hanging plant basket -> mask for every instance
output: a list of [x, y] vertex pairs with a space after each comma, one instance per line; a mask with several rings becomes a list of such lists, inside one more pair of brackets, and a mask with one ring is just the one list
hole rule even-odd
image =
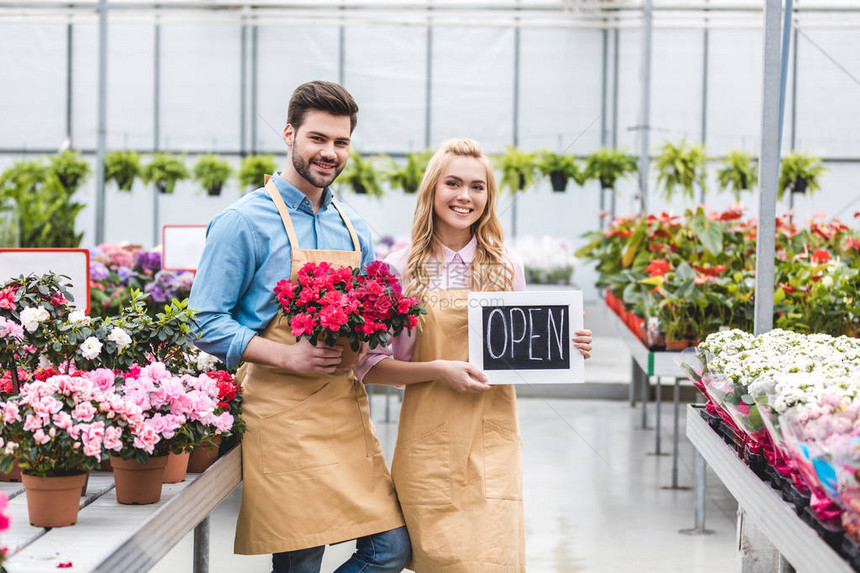
[[354, 192], [357, 194], [366, 194], [368, 193], [367, 189], [363, 183], [357, 181], [352, 184]]
[[220, 196], [222, 189], [223, 185], [222, 184], [218, 184], [211, 187], [207, 188], [207, 192], [208, 196]]
[[793, 181], [791, 187], [791, 193], [803, 194], [807, 191], [808, 185], [808, 181], [804, 178], [798, 178]]
[[549, 174], [552, 187], [554, 192], [563, 192], [567, 189], [568, 179], [563, 172], [553, 172]]

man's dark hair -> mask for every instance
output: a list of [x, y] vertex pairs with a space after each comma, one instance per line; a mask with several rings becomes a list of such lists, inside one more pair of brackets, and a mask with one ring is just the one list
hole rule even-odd
[[336, 116], [349, 116], [351, 125], [350, 133], [354, 130], [357, 123], [358, 106], [347, 90], [336, 83], [325, 81], [311, 81], [298, 86], [292, 95], [288, 106], [287, 121], [296, 131], [300, 127], [308, 110], [321, 110]]

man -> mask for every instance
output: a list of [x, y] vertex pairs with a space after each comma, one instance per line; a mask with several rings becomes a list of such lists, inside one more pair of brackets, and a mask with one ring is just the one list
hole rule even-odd
[[207, 231], [207, 241], [191, 294], [190, 306], [198, 312], [201, 349], [225, 359], [229, 368], [245, 361], [236, 376], [243, 385], [243, 413], [248, 427], [243, 442], [243, 493], [234, 550], [242, 555], [272, 553], [274, 573], [319, 572], [325, 545], [357, 538], [357, 551], [337, 572], [384, 573], [402, 571], [412, 553], [390, 476], [370, 419], [366, 392], [350, 371], [337, 370], [342, 348], [296, 342], [286, 319], [279, 315], [273, 290], [278, 280], [296, 277], [296, 272], [308, 261], [358, 267], [375, 258], [368, 227], [355, 213], [333, 202], [329, 186], [346, 165], [358, 109], [350, 94], [336, 83], [317, 81], [298, 86], [290, 100], [283, 138], [287, 148], [287, 164], [262, 187], [238, 201], [214, 218]]

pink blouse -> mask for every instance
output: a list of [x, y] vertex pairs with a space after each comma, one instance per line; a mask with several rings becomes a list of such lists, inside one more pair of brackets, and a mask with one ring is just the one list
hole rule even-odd
[[[468, 268], [475, 258], [478, 240], [474, 237], [462, 250], [456, 252], [442, 245], [444, 262], [438, 263], [438, 272], [430, 278], [429, 291], [435, 291], [450, 289], [467, 288], [466, 279], [468, 275]], [[415, 332], [410, 336], [406, 330], [394, 338], [388, 346], [375, 348], [366, 353], [354, 368], [355, 375], [361, 382], [369, 370], [379, 362], [388, 358], [395, 358], [402, 361], [411, 361], [415, 342]], [[391, 266], [392, 273], [402, 278], [405, 273], [411, 248], [407, 247], [389, 254], [383, 261]], [[514, 272], [513, 291], [525, 291], [526, 285], [522, 260], [512, 252], [505, 250], [505, 255], [513, 267]]]

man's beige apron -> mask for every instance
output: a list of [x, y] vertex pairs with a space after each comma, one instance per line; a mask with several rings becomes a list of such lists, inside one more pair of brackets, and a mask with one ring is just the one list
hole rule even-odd
[[[501, 573], [525, 571], [524, 521], [522, 499], [522, 457], [514, 386], [499, 386], [482, 393], [458, 393], [441, 380], [407, 385], [401, 410], [398, 438], [392, 465], [392, 474], [413, 547], [412, 569], [419, 573]], [[468, 361], [467, 290], [447, 290], [429, 293], [425, 321], [417, 335], [412, 361], [428, 361], [438, 359]]]
[[[404, 523], [381, 447], [370, 419], [366, 390], [350, 371], [333, 375], [304, 375], [268, 366], [246, 363], [236, 376], [243, 385], [243, 414], [248, 428], [243, 441], [243, 490], [234, 548], [238, 554], [263, 554], [296, 550], [344, 541], [400, 527]], [[292, 280], [304, 263], [326, 261], [333, 265], [359, 267], [361, 260], [360, 246], [355, 230], [346, 215], [334, 203], [352, 237], [354, 251], [324, 250], [304, 250], [300, 248], [286, 207], [274, 183], [270, 179], [265, 187], [279, 211], [292, 249]], [[262, 337], [288, 345], [297, 343], [285, 318], [278, 314], [265, 329]]]

